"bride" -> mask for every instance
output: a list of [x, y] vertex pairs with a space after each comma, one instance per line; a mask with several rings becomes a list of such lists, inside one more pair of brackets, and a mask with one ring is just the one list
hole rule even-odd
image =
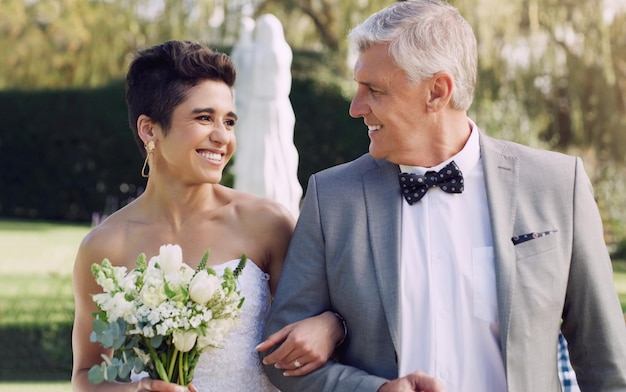
[[[272, 295], [276, 290], [286, 252], [295, 223], [289, 212], [277, 203], [219, 185], [223, 170], [235, 151], [234, 129], [237, 117], [234, 111], [233, 89], [235, 70], [229, 58], [198, 43], [170, 41], [138, 53], [127, 74], [127, 100], [130, 122], [138, 142], [146, 149], [146, 163], [141, 173], [148, 177], [145, 193], [91, 230], [79, 246], [74, 268], [75, 315], [72, 340], [73, 352], [72, 386], [74, 391], [180, 391], [180, 386], [146, 378], [128, 383], [110, 382], [94, 385], [87, 378], [88, 369], [102, 361], [101, 354], [112, 355], [111, 351], [89, 340], [95, 308], [91, 295], [101, 291], [91, 274], [91, 265], [108, 258], [112, 264], [132, 269], [138, 254], [145, 253], [148, 259], [157, 255], [162, 244], [181, 245], [186, 264], [196, 267], [205, 252], [210, 249], [209, 264], [218, 271], [229, 265], [232, 269], [244, 252], [249, 260], [238, 282], [245, 300], [240, 323], [222, 348], [203, 353], [194, 374], [193, 389], [200, 391], [276, 391], [265, 376], [255, 347], [260, 343], [262, 330]], [[291, 376], [303, 375], [321, 366], [332, 353], [337, 342], [344, 338], [344, 326], [335, 314], [328, 312], [288, 326], [278, 334], [284, 340], [280, 351], [285, 353], [275, 365]]]

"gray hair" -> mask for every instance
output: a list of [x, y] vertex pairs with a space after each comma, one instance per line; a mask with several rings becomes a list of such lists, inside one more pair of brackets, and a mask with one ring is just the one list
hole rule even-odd
[[398, 2], [374, 14], [353, 29], [349, 35], [350, 42], [360, 51], [364, 51], [377, 44], [389, 44], [389, 53], [394, 62], [405, 72], [411, 81], [416, 82], [429, 78], [438, 72], [446, 72], [454, 78], [454, 84], [451, 102], [452, 107], [459, 110], [467, 110], [472, 103], [477, 73], [477, 45], [476, 38], [470, 25], [460, 14], [457, 9], [448, 4], [435, 0], [417, 0]]

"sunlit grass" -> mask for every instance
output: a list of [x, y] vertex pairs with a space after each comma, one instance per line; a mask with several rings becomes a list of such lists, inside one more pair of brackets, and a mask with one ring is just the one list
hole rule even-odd
[[0, 326], [24, 324], [39, 325], [48, 325], [52, 323], [70, 323], [73, 318], [74, 303], [72, 289], [71, 276], [48, 273], [39, 275], [35, 273], [27, 275], [21, 274], [0, 274], [0, 314]]
[[90, 229], [89, 225], [68, 224], [32, 221], [0, 220], [0, 271], [0, 276], [22, 274], [31, 276], [52, 273], [60, 275], [70, 275], [78, 247], [82, 239]]
[[31, 392], [35, 391], [40, 392], [71, 392], [71, 386], [68, 380], [67, 382], [0, 382], [0, 392]]

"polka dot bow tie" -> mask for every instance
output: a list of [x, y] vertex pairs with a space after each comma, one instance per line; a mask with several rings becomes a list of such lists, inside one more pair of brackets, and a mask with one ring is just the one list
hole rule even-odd
[[464, 184], [462, 173], [454, 161], [452, 161], [438, 172], [432, 171], [428, 171], [423, 175], [408, 173], [399, 173], [399, 180], [402, 194], [410, 205], [419, 201], [426, 193], [431, 188], [437, 186], [446, 193], [459, 193], [463, 192]]

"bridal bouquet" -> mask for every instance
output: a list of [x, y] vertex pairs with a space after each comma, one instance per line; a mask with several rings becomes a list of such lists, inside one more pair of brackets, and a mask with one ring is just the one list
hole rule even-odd
[[221, 277], [206, 265], [209, 255], [208, 251], [195, 270], [183, 262], [182, 251], [178, 245], [162, 245], [158, 254], [147, 262], [144, 254], [139, 255], [135, 269], [129, 271], [124, 267], [113, 267], [108, 259], [104, 259], [101, 264], [92, 264], [92, 272], [103, 293], [93, 295], [93, 299], [99, 310], [94, 316], [93, 329], [90, 340], [114, 351], [113, 357], [103, 356], [104, 361], [90, 369], [88, 376], [91, 383], [100, 383], [106, 380], [129, 380], [131, 371], [138, 373], [145, 371], [153, 378], [186, 386], [191, 382], [195, 366], [202, 352], [211, 347], [220, 347], [227, 333], [238, 321], [238, 316], [244, 299], [236, 287], [236, 278], [241, 274], [246, 262], [246, 255], [242, 256], [236, 270], [226, 269]]

